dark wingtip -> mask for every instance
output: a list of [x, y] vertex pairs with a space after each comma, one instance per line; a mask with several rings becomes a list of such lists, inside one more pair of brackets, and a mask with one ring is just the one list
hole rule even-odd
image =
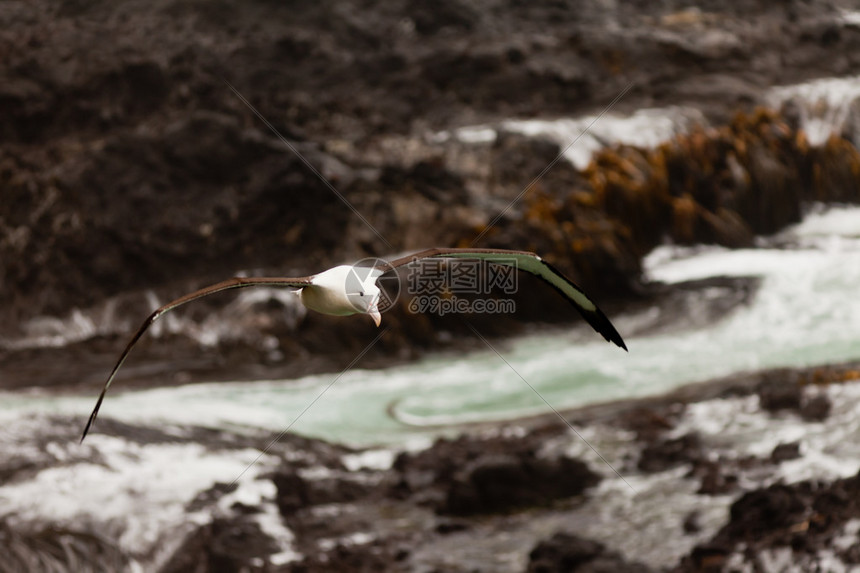
[[81, 444], [87, 435], [97, 416], [101, 405], [103, 400], [105, 396], [105, 391], [102, 391], [97, 401], [96, 405], [87, 422], [83, 431], [80, 441]]
[[612, 326], [613, 336], [608, 336], [604, 335], [607, 341], [613, 343], [627, 352], [629, 351], [625, 343], [618, 332]]
[[[573, 296], [560, 285], [553, 281], [553, 277], [538, 272], [532, 273], [539, 276], [571, 302], [588, 324], [608, 342], [613, 343], [624, 350], [629, 352], [622, 338], [606, 315], [593, 303], [582, 289], [550, 264], [536, 255], [531, 255], [536, 257], [545, 268], [549, 270], [550, 274], [567, 283], [568, 286], [578, 293], [578, 296]], [[583, 306], [582, 297], [588, 302], [588, 307]]]
[[621, 336], [608, 318], [600, 309], [595, 307], [594, 311], [581, 313], [586, 320], [597, 332], [603, 336], [606, 341], [613, 343], [627, 352], [629, 351]]

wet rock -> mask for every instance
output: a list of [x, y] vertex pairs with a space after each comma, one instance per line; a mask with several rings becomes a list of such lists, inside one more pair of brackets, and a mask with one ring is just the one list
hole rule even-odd
[[[835, 538], [842, 536], [844, 525], [851, 520], [860, 519], [860, 503], [857, 496], [860, 491], [860, 475], [827, 483], [807, 481], [789, 485], [777, 484], [745, 493], [731, 505], [729, 522], [709, 541], [698, 546], [681, 561], [676, 571], [719, 571], [731, 554], [737, 566], [756, 561], [761, 551], [789, 547], [793, 553], [793, 562], [808, 563], [812, 568], [821, 550], [831, 550], [839, 545]], [[850, 564], [852, 556], [840, 550], [843, 559]], [[737, 551], [741, 544], [744, 548], [742, 552]]]
[[306, 556], [301, 562], [291, 563], [288, 567], [289, 573], [326, 573], [334, 571], [340, 571], [352, 573], [375, 573], [381, 571], [390, 571], [396, 563], [408, 557], [408, 553], [393, 547], [377, 542], [372, 542], [367, 544], [354, 545], [338, 544], [331, 550], [323, 553], [319, 552]]
[[824, 146], [811, 152], [813, 159], [812, 184], [816, 200], [827, 201], [855, 201], [857, 179], [860, 174], [860, 152], [849, 140], [833, 135], [825, 142]]
[[289, 470], [283, 470], [276, 473], [272, 478], [277, 489], [276, 502], [282, 515], [289, 516], [305, 508], [315, 505], [337, 503], [347, 503], [361, 498], [367, 495], [369, 491], [369, 487], [354, 480], [348, 475], [335, 475], [328, 477], [309, 479], [304, 478], [296, 472]]
[[117, 545], [104, 536], [94, 535], [89, 531], [70, 528], [47, 527], [19, 522], [11, 527], [4, 518], [0, 523], [0, 551], [3, 555], [0, 565], [0, 573], [16, 573], [22, 571], [42, 571], [46, 570], [65, 571], [80, 571], [84, 573], [94, 573], [100, 571], [117, 571], [126, 570], [129, 566], [129, 559]]
[[[529, 554], [530, 562], [528, 571], [574, 570], [584, 563], [592, 560], [605, 551], [605, 546], [598, 542], [563, 533], [556, 533], [553, 537], [538, 544]], [[551, 569], [554, 565], [556, 569]]]
[[395, 499], [407, 499], [434, 508], [438, 513], [463, 516], [513, 511], [524, 507], [546, 505], [556, 500], [581, 494], [586, 489], [598, 483], [600, 477], [579, 460], [565, 456], [541, 457], [536, 454], [546, 437], [555, 436], [562, 431], [557, 425], [535, 428], [525, 436], [481, 438], [462, 436], [453, 440], [440, 439], [431, 447], [421, 452], [400, 454], [392, 465], [398, 476], [386, 493]]
[[438, 202], [447, 203], [462, 202], [468, 200], [468, 195], [464, 187], [464, 179], [457, 173], [449, 169], [443, 161], [422, 160], [406, 169], [391, 165], [385, 166], [379, 176], [378, 184], [384, 188], [397, 189], [399, 193], [407, 194], [413, 190], [426, 198]]
[[468, 522], [461, 520], [443, 519], [438, 522], [435, 529], [439, 533], [444, 535], [461, 531], [467, 530], [469, 526]]
[[685, 557], [679, 570], [684, 571], [694, 571], [697, 573], [722, 573], [727, 560], [731, 554], [731, 548], [718, 545], [714, 543], [698, 545], [694, 548], [689, 556]]
[[803, 397], [803, 389], [786, 375], [780, 371], [766, 376], [765, 378], [758, 386], [757, 390], [760, 400], [760, 407], [765, 410], [772, 412], [783, 410], [793, 410], [797, 411], [800, 409]]
[[637, 440], [647, 442], [654, 442], [663, 433], [675, 427], [676, 419], [680, 412], [676, 411], [669, 412], [665, 411], [659, 411], [654, 408], [643, 407], [636, 408], [627, 414], [621, 422], [626, 429], [636, 432], [636, 436]]
[[560, 532], [547, 539], [542, 541], [530, 552], [527, 573], [563, 573], [568, 572], [591, 573], [607, 573], [611, 571], [621, 573], [646, 572], [652, 570], [641, 563], [627, 562], [619, 553], [609, 550], [601, 543], [567, 533]]
[[508, 456], [483, 456], [454, 478], [447, 491], [447, 497], [440, 511], [444, 513], [459, 515], [469, 515], [504, 512], [524, 507], [547, 504], [553, 501], [577, 495], [600, 481], [600, 477], [579, 460], [565, 457], [551, 460]]
[[792, 487], [777, 484], [764, 489], [746, 493], [739, 500], [732, 504], [730, 512], [730, 527], [737, 537], [761, 537], [765, 531], [780, 530], [787, 530], [792, 526], [802, 521], [805, 505], [801, 497]]
[[705, 495], [719, 495], [727, 493], [735, 489], [738, 483], [738, 477], [732, 470], [731, 465], [718, 462], [708, 462], [700, 462], [695, 469], [694, 473], [701, 476], [700, 486], [698, 493]]
[[703, 454], [701, 437], [696, 433], [690, 433], [678, 438], [663, 440], [647, 446], [642, 450], [637, 467], [644, 472], [653, 472], [664, 471], [688, 463], [693, 463], [701, 459]]
[[191, 512], [199, 511], [212, 506], [220, 499], [227, 494], [234, 492], [238, 488], [238, 484], [216, 483], [212, 487], [197, 494], [193, 500], [186, 505], [186, 511]]
[[469, 5], [455, 0], [447, 0], [437, 4], [432, 8], [421, 5], [408, 5], [407, 10], [408, 17], [412, 19], [416, 32], [423, 35], [432, 35], [444, 30], [468, 31], [472, 30], [479, 17]]
[[820, 422], [827, 419], [830, 414], [832, 407], [832, 402], [826, 394], [819, 394], [803, 401], [800, 411], [800, 415], [804, 420], [812, 422]]
[[701, 529], [701, 516], [698, 510], [694, 510], [687, 514], [682, 523], [683, 533], [692, 534], [698, 533]]
[[277, 542], [263, 532], [258, 524], [244, 517], [216, 519], [211, 523], [200, 528], [187, 538], [166, 564], [160, 569], [160, 573], [214, 573], [224, 571], [264, 571], [268, 556], [278, 552], [279, 546]]
[[276, 502], [282, 515], [288, 516], [310, 505], [311, 498], [307, 481], [294, 472], [284, 472], [277, 475], [272, 479], [277, 488], [277, 492]]
[[[524, 437], [515, 437], [509, 438], [501, 437], [481, 438], [462, 434], [454, 439], [440, 438], [429, 448], [418, 452], [402, 452], [394, 459], [393, 468], [409, 483], [405, 486], [411, 491], [418, 491], [432, 485], [449, 484], [460, 470], [485, 456], [494, 455], [510, 455], [520, 458], [533, 457], [545, 433], [539, 430]], [[550, 435], [556, 435], [562, 430], [549, 428]]]
[[799, 458], [800, 456], [800, 442], [795, 442], [778, 444], [772, 452], [770, 458], [772, 462], [777, 463]]
[[744, 220], [753, 222], [753, 227], [758, 233], [771, 234], [789, 224], [798, 222], [801, 218], [802, 180], [796, 172], [796, 167], [786, 163], [775, 151], [765, 144], [756, 144], [748, 149], [747, 167], [750, 178], [750, 185], [737, 195], [738, 213]]
[[[539, 173], [557, 158], [560, 151], [558, 144], [544, 139], [528, 137], [523, 134], [500, 131], [491, 147], [490, 164], [490, 180], [494, 195], [513, 199], [522, 192], [523, 187], [529, 183], [528, 174]], [[567, 163], [558, 163], [558, 169], [546, 174], [549, 179], [544, 181], [545, 186], [549, 180], [554, 185], [583, 185], [585, 181], [575, 168]]]

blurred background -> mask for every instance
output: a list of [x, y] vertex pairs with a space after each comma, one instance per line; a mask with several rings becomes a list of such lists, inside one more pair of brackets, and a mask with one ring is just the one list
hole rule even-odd
[[[860, 562], [855, 546], [860, 507], [826, 500], [857, 499], [859, 367], [860, 190], [860, 3], [846, 1], [720, 3], [504, 1], [401, 2], [178, 0], [100, 2], [32, 0], [0, 2], [0, 536], [1, 571], [426, 571], [721, 570], [754, 564], [761, 570], [848, 570]], [[306, 312], [290, 292], [261, 288], [215, 296], [168, 315], [150, 330], [121, 372], [86, 443], [77, 440], [101, 386], [131, 333], [154, 308], [180, 295], [234, 275], [301, 276], [369, 257], [389, 258], [432, 246], [534, 250], [591, 293], [625, 337], [630, 353], [605, 344], [549, 286], [520, 276], [514, 314], [435, 315], [410, 313], [408, 292], [383, 316], [383, 336], [367, 317], [334, 318]]]

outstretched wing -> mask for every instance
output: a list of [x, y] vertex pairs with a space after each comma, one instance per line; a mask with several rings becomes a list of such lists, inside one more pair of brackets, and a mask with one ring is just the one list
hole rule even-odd
[[589, 324], [608, 341], [626, 350], [628, 350], [621, 336], [605, 315], [581, 288], [535, 254], [531, 252], [499, 249], [477, 249], [434, 248], [399, 258], [381, 267], [386, 272], [425, 258], [453, 258], [483, 260], [502, 265], [511, 266], [539, 277], [554, 288], [570, 301]]
[[299, 288], [310, 285], [313, 276], [294, 278], [251, 278], [237, 277], [220, 282], [185, 295], [162, 306], [156, 310], [146, 319], [125, 348], [106, 381], [82, 434], [81, 443], [86, 436], [96, 418], [106, 393], [120, 368], [126, 360], [132, 349], [150, 326], [163, 315], [172, 310], [187, 303], [224, 290], [257, 286], [282, 287], [292, 287]]

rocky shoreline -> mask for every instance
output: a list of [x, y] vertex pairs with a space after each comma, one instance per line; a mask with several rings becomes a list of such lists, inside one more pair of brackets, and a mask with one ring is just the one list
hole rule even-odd
[[[784, 483], [775, 470], [784, 462], [813, 454], [808, 444], [780, 442], [768, 456], [734, 456], [725, 442], [694, 431], [672, 438], [688, 406], [723, 400], [752, 399], [765, 416], [787, 417], [799, 423], [822, 423], [830, 413], [830, 398], [820, 388], [860, 378], [858, 363], [839, 366], [754, 373], [689, 387], [661, 397], [585, 409], [563, 414], [575, 427], [601, 433], [619, 429], [633, 434], [633, 444], [615, 469], [632, 480], [634, 475], [653, 474], [688, 484], [699, 484], [695, 497], [721, 497], [729, 519], [701, 542], [676, 541], [675, 537], [701, 537], [703, 519], [695, 504], [675, 524], [662, 549], [670, 553], [675, 543], [692, 547], [674, 566], [651, 563], [621, 552], [612, 543], [590, 540], [588, 523], [596, 508], [587, 501], [600, 481], [620, 479], [595, 459], [586, 464], [564, 452], [578, 439], [554, 415], [502, 426], [451, 439], [441, 439], [425, 450], [397, 455], [389, 469], [349, 469], [340, 464], [330, 465], [328, 477], [307, 479], [291, 465], [276, 472], [272, 478], [278, 488], [277, 503], [300, 547], [305, 548], [305, 560], [283, 569], [291, 571], [351, 570], [432, 571], [721, 571], [762, 563], [773, 555], [808, 570], [816, 565], [833, 571], [840, 561], [849, 568], [858, 564], [856, 537], [860, 509], [854, 501], [860, 474], [831, 481], [823, 479]], [[541, 538], [533, 524], [544, 520], [561, 530]], [[518, 555], [493, 555], [505, 542], [527, 550]], [[649, 519], [631, 507], [611, 519]], [[320, 545], [319, 532], [335, 543]]]
[[[39, 471], [66, 472], [73, 485], [90, 464], [104, 464], [106, 470], [123, 472], [106, 448], [142, 452], [141, 447], [203, 446], [198, 456], [246, 452], [256, 473], [251, 479], [219, 482], [201, 492], [175, 491], [185, 515], [208, 515], [199, 525], [181, 519], [161, 525], [170, 542], [127, 550], [129, 532], [145, 527], [132, 514], [108, 524], [83, 525], [58, 518], [53, 524], [39, 525], [24, 518], [25, 511], [5, 517], [0, 538], [13, 551], [0, 567], [2, 571], [31, 570], [37, 559], [80, 570], [124, 569], [133, 559], [151, 571], [485, 571], [726, 571], [751, 566], [771, 570], [780, 563], [800, 569], [848, 570], [860, 563], [856, 550], [860, 509], [855, 500], [860, 481], [856, 459], [834, 474], [820, 456], [840, 457], [833, 442], [820, 443], [820, 436], [849, 424], [860, 404], [860, 393], [851, 382], [860, 378], [860, 362], [837, 366], [763, 371], [685, 387], [663, 396], [594, 406], [563, 413], [566, 424], [554, 415], [476, 427], [456, 438], [441, 438], [427, 448], [407, 451], [355, 450], [290, 434], [247, 436], [199, 428], [143, 428], [105, 419], [93, 444], [83, 450], [74, 444], [74, 424], [60, 418], [36, 421], [39, 456], [23, 452], [1, 464], [5, 483], [23, 482]], [[761, 444], [748, 440], [753, 419], [771, 429]], [[159, 504], [158, 488], [150, 484], [137, 490], [143, 504]], [[782, 441], [782, 428], [805, 428], [799, 441]], [[192, 470], [187, 460], [169, 471]], [[282, 523], [280, 531], [268, 524], [273, 516]], [[34, 442], [21, 434], [19, 447]], [[15, 451], [7, 437], [3, 451]]]

